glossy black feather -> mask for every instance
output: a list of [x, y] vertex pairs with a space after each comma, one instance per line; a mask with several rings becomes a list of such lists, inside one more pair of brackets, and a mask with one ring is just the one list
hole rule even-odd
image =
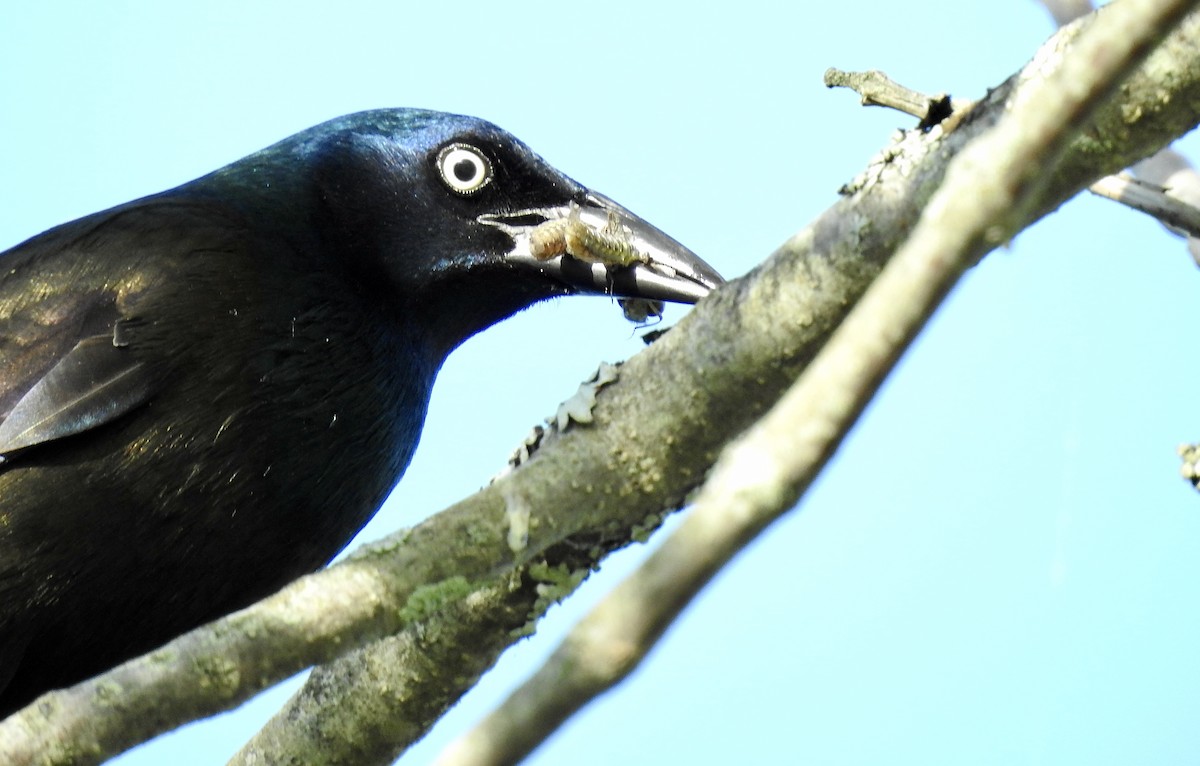
[[[0, 718], [52, 688], [74, 683], [265, 595], [328, 561], [373, 514], [406, 466], [416, 445], [434, 376], [448, 353], [468, 336], [538, 300], [577, 291], [551, 274], [512, 264], [513, 237], [479, 218], [566, 205], [588, 194], [506, 133], [480, 120], [413, 110], [389, 110], [353, 115], [321, 125], [190, 184], [55, 228], [0, 256]], [[453, 141], [483, 149], [494, 173], [491, 183], [472, 195], [455, 194], [438, 178], [437, 150]]]

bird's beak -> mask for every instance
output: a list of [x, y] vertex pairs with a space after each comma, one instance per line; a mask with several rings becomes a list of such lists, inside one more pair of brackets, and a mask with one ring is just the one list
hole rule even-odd
[[689, 249], [614, 201], [600, 194], [588, 191], [577, 201], [558, 207], [530, 209], [501, 214], [486, 214], [479, 217], [479, 222], [503, 230], [515, 242], [506, 259], [512, 263], [535, 270], [582, 291], [627, 298], [695, 303], [725, 281], [716, 271]]

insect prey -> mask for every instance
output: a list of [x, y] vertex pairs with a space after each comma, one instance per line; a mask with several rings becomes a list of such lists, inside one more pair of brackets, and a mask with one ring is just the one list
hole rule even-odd
[[546, 260], [565, 254], [586, 262], [617, 266], [627, 266], [636, 263], [650, 263], [650, 258], [632, 245], [616, 214], [609, 211], [607, 223], [603, 229], [597, 229], [581, 221], [575, 208], [567, 218], [547, 221], [534, 228], [530, 236], [530, 252], [537, 260]]

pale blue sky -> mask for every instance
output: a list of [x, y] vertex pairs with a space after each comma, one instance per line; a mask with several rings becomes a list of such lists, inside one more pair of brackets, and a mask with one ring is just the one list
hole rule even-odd
[[[1200, 278], [1180, 243], [1151, 222], [1103, 201], [1081, 197], [976, 267], [898, 370], [810, 497], [708, 589], [634, 679], [593, 706], [533, 758], [533, 764], [689, 763], [922, 764], [1112, 764], [1200, 762], [1200, 557], [1200, 498], [1177, 476], [1176, 443], [1200, 438], [1194, 391], [1197, 367], [1190, 343]], [[907, 119], [820, 85], [825, 68], [880, 68], [911, 87], [975, 97], [1025, 63], [1052, 27], [1033, 0], [908, 3], [856, 0], [827, 4], [745, 2], [708, 8], [694, 3], [260, 3], [206, 2], [8, 3], [0, 17], [0, 249], [77, 216], [176, 185], [324, 119], [369, 107], [416, 106], [476, 114], [511, 130], [566, 173], [620, 201], [686, 243], [729, 277], [741, 275], [835, 199], [835, 193]], [[364, 535], [371, 539], [424, 517], [483, 484], [523, 435], [601, 361], [625, 358], [640, 347], [617, 307], [602, 299], [576, 299], [539, 307], [469, 342], [442, 371], [419, 453], [400, 487]], [[556, 636], [643, 554], [635, 549], [617, 557], [519, 648], [404, 761], [426, 763], [554, 646]], [[222, 763], [284, 697], [278, 690], [236, 712], [162, 738], [117, 761], [124, 766]]]

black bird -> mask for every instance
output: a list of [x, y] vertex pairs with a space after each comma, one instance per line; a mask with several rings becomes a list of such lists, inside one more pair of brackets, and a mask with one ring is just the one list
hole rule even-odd
[[[56, 227], [0, 255], [0, 719], [49, 690], [81, 681], [211, 619], [247, 605], [328, 562], [371, 517], [407, 466], [418, 439], [435, 375], [448, 353], [474, 333], [538, 301], [576, 292], [694, 302], [722, 281], [701, 259], [631, 213], [558, 172], [509, 134], [480, 119], [398, 108], [360, 113], [322, 124], [183, 186]], [[530, 231], [557, 218], [604, 227], [643, 256], [630, 266], [593, 265], [565, 255], [542, 261], [530, 254]]]

